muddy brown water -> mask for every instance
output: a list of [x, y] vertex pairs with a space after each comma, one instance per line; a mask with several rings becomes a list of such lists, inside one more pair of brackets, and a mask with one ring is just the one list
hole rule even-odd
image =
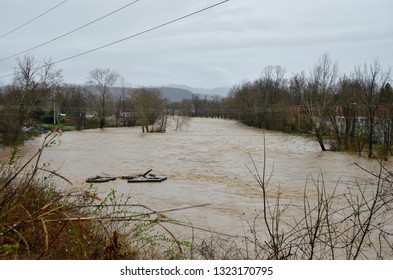
[[[248, 222], [262, 209], [261, 190], [249, 170], [254, 170], [253, 159], [258, 171], [262, 174], [264, 158], [264, 138], [266, 146], [266, 172], [270, 179], [268, 189], [268, 195], [274, 198], [279, 186], [281, 197], [285, 203], [298, 203], [302, 198], [305, 184], [310, 184], [311, 177], [316, 178], [322, 174], [325, 182], [329, 188], [344, 186], [346, 182], [361, 182], [372, 181], [371, 177], [354, 164], [356, 163], [369, 170], [378, 168], [377, 161], [339, 152], [321, 152], [317, 143], [311, 139], [247, 127], [232, 120], [201, 118], [194, 118], [186, 125], [176, 132], [173, 119], [169, 121], [167, 132], [143, 134], [140, 128], [110, 128], [69, 132], [63, 133], [52, 146], [45, 150], [41, 161], [67, 178], [78, 188], [86, 187], [85, 179], [92, 176], [107, 174], [118, 176], [144, 172], [149, 169], [153, 169], [152, 173], [169, 177], [165, 182], [132, 184], [119, 180], [95, 185], [102, 198], [113, 189], [117, 191], [117, 195], [131, 196], [130, 203], [139, 203], [157, 211], [207, 204], [207, 206], [167, 213], [173, 219], [191, 223], [196, 226], [233, 235], [243, 235]], [[43, 136], [25, 143], [20, 151], [27, 157], [34, 153], [41, 145]]]

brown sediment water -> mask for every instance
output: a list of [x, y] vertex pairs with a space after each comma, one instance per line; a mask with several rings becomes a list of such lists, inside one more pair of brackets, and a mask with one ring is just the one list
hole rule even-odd
[[[262, 175], [264, 160], [264, 153], [266, 153], [266, 177], [270, 178], [267, 190], [270, 198], [276, 197], [279, 189], [280, 197], [284, 203], [293, 204], [302, 202], [305, 184], [312, 185], [312, 178], [316, 179], [322, 175], [328, 189], [347, 187], [348, 182], [373, 182], [373, 178], [354, 164], [356, 163], [368, 170], [375, 170], [380, 164], [376, 161], [346, 153], [336, 152], [321, 152], [317, 143], [311, 139], [277, 132], [266, 131], [248, 127], [231, 120], [202, 118], [192, 118], [188, 124], [176, 131], [174, 121], [170, 119], [166, 133], [142, 133], [140, 127], [126, 128], [111, 128], [77, 131], [63, 133], [50, 148], [45, 149], [41, 160], [49, 169], [54, 170], [71, 181], [75, 187], [86, 186], [85, 179], [92, 176], [106, 174], [118, 176], [144, 172], [152, 168], [152, 174], [165, 175], [168, 179], [160, 183], [147, 183], [131, 184], [121, 179], [96, 185], [99, 195], [104, 196], [113, 189], [120, 195], [131, 196], [130, 202], [142, 204], [156, 211], [207, 204], [206, 206], [166, 213], [173, 219], [191, 223], [196, 226], [232, 235], [242, 235], [249, 221], [262, 210], [261, 190], [250, 171], [257, 171]], [[35, 152], [42, 145], [43, 136], [26, 142], [21, 148], [22, 153], [27, 157]]]

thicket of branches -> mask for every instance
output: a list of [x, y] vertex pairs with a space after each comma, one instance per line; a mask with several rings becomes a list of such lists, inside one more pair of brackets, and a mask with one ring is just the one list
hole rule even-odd
[[5, 144], [14, 144], [19, 141], [23, 140], [22, 128], [26, 125], [26, 122], [31, 115], [36, 113], [41, 108], [47, 105], [53, 98], [53, 91], [57, 85], [62, 81], [62, 72], [54, 67], [53, 63], [49, 60], [45, 60], [41, 62], [34, 59], [34, 57], [28, 55], [21, 58], [17, 59], [17, 66], [14, 74], [13, 83], [4, 89], [0, 90], [0, 130]]
[[244, 225], [244, 236], [238, 237], [213, 236], [209, 239], [204, 239], [200, 241], [198, 248], [203, 259], [260, 259], [283, 260], [352, 260], [363, 259], [380, 260], [393, 258], [393, 186], [392, 173], [380, 162], [379, 168], [372, 170], [367, 170], [358, 165], [371, 179], [367, 183], [356, 180], [349, 182], [340, 181], [329, 183], [324, 180], [323, 172], [316, 175], [310, 175], [303, 189], [303, 196], [296, 200], [289, 200], [283, 197], [283, 189], [270, 183], [273, 175], [266, 169], [267, 158], [265, 146], [263, 165], [259, 167], [251, 156], [251, 165], [248, 165], [249, 170], [260, 190], [261, 200], [260, 207], [256, 208], [252, 219], [243, 221]]
[[296, 74], [289, 78], [285, 78], [285, 69], [279, 66], [266, 66], [260, 78], [252, 82], [244, 82], [232, 88], [228, 98], [223, 100], [220, 112], [222, 116], [236, 119], [247, 125], [262, 128], [290, 132], [300, 132], [313, 133], [322, 150], [354, 150], [361, 153], [366, 145], [369, 158], [374, 155], [374, 145], [378, 144], [380, 151], [384, 156], [392, 154], [393, 116], [393, 90], [390, 84], [391, 78], [390, 68], [385, 71], [377, 59], [371, 63], [356, 67], [353, 72], [348, 75], [339, 76], [338, 64], [331, 59], [328, 54], [324, 54], [320, 58], [308, 76], [304, 72]]
[[[254, 257], [258, 258], [279, 259], [331, 259], [346, 259], [350, 260], [363, 259], [393, 259], [393, 232], [391, 226], [393, 221], [392, 208], [393, 204], [392, 179], [393, 174], [381, 164], [378, 170], [362, 170], [373, 177], [373, 181], [369, 183], [351, 183], [338, 181], [335, 186], [328, 186], [323, 177], [323, 173], [311, 178], [305, 186], [302, 200], [297, 203], [286, 204], [282, 202], [279, 188], [274, 191], [269, 184], [270, 177], [267, 176], [265, 168], [266, 160], [266, 149], [265, 152], [264, 165], [260, 170], [252, 159], [253, 164], [249, 169], [261, 190], [263, 207], [250, 225], [250, 235], [246, 238], [252, 245]], [[276, 197], [271, 200], [272, 193], [276, 193]]]

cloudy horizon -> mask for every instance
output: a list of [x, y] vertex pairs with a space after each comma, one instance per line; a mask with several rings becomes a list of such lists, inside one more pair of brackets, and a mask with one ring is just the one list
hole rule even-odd
[[[38, 60], [50, 58], [57, 62], [125, 38], [130, 38], [116, 44], [58, 63], [57, 67], [63, 70], [64, 82], [82, 84], [86, 82], [89, 72], [96, 68], [109, 68], [118, 72], [132, 86], [153, 86], [175, 84], [204, 88], [230, 87], [243, 81], [256, 79], [267, 65], [281, 65], [289, 75], [303, 71], [309, 72], [322, 54], [328, 53], [332, 59], [338, 62], [340, 73], [349, 73], [355, 67], [377, 59], [386, 70], [393, 64], [392, 50], [393, 46], [393, 22], [391, 14], [393, 2], [389, 0], [328, 0], [303, 0], [299, 1], [283, 0], [231, 0], [199, 13], [138, 36], [134, 35], [177, 19], [221, 2], [209, 0], [192, 1], [166, 0], [159, 1], [149, 0], [132, 1], [122, 0], [111, 1], [95, 0], [73, 1], [47, 0], [24, 1], [20, 0], [8, 0], [3, 2], [0, 32], [1, 36], [55, 6], [59, 6], [37, 19], [0, 39], [0, 76], [12, 74], [15, 66], [15, 57], [3, 59], [46, 42], [54, 40], [29, 52]], [[54, 39], [120, 8], [127, 4], [131, 5], [114, 14], [59, 39]], [[0, 83], [7, 83], [10, 78], [2, 78]]]

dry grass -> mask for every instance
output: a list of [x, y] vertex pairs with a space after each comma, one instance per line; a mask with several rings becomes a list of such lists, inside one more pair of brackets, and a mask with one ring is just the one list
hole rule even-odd
[[[183, 257], [183, 246], [163, 224], [165, 216], [142, 205], [133, 205], [127, 202], [130, 198], [116, 197], [116, 191], [111, 191], [104, 200], [100, 200], [95, 193], [94, 186], [90, 185], [84, 190], [62, 192], [60, 187], [50, 178], [55, 176], [62, 179], [65, 184], [71, 184], [66, 178], [40, 165], [40, 159], [44, 149], [50, 147], [56, 140], [57, 134], [49, 134], [36, 154], [24, 164], [15, 160], [15, 153], [6, 161], [1, 163], [0, 170], [0, 259], [85, 259], [89, 260], [100, 259], [156, 259], [178, 257]], [[145, 211], [131, 211], [132, 206], [137, 207]], [[45, 172], [49, 176], [38, 176], [39, 172]], [[155, 230], [156, 226], [162, 228], [164, 232]], [[66, 189], [72, 189], [71, 185]]]

